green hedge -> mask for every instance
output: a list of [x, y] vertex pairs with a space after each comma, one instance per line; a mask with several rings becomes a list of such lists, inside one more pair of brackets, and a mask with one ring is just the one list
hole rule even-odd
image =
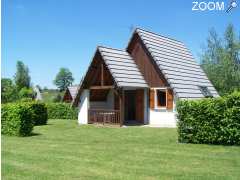
[[34, 126], [33, 111], [31, 111], [31, 107], [30, 104], [10, 103], [12, 104], [6, 104], [1, 106], [1, 130], [2, 134], [20, 136], [26, 136], [30, 135], [32, 131]]
[[47, 103], [46, 106], [47, 106], [48, 116], [49, 119], [77, 119], [77, 109], [75, 108], [73, 108], [69, 105], [71, 104], [63, 103]]
[[48, 116], [47, 115], [47, 109], [45, 105], [45, 104], [37, 102], [18, 102], [16, 103], [11, 103], [2, 105], [1, 110], [1, 115], [2, 121], [1, 119], [2, 124], [1, 125], [2, 129], [1, 130], [2, 134], [20, 136], [26, 136], [30, 135], [33, 129], [34, 125], [43, 125], [47, 123]]
[[210, 99], [194, 100], [187, 101], [187, 100], [177, 102], [178, 122], [178, 136], [179, 142], [192, 143], [218, 144], [233, 145], [240, 145], [240, 92], [235, 92], [230, 95], [223, 97]]
[[47, 123], [48, 118], [47, 109], [46, 105], [44, 103], [36, 102], [32, 102], [31, 104], [30, 102], [31, 108], [33, 112], [34, 125], [46, 125]]

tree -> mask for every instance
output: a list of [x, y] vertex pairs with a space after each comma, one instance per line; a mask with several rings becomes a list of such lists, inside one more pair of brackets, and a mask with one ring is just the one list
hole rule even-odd
[[58, 87], [60, 91], [62, 91], [66, 90], [68, 86], [72, 85], [72, 84], [74, 80], [74, 77], [73, 79], [72, 74], [69, 69], [65, 68], [60, 68], [60, 70], [56, 76], [55, 81], [54, 79], [54, 84]]
[[240, 63], [240, 55], [239, 57], [240, 49], [240, 40], [238, 40], [237, 41], [236, 36], [233, 25], [231, 24], [230, 23], [225, 32], [225, 37], [226, 41], [225, 48], [228, 55], [230, 59], [234, 64], [239, 65]]
[[229, 24], [222, 39], [218, 37], [216, 32], [213, 28], [210, 32], [207, 41], [207, 47], [203, 51], [201, 58], [201, 65], [208, 77], [215, 87], [220, 94], [220, 96], [231, 92], [237, 89], [240, 89], [240, 59], [239, 61], [240, 53], [240, 41], [236, 37], [233, 25]]
[[4, 103], [12, 102], [17, 100], [18, 99], [18, 95], [16, 87], [13, 83], [11, 79], [7, 78], [2, 78], [1, 81], [1, 102]]
[[35, 93], [32, 88], [27, 88], [26, 87], [22, 88], [19, 92], [19, 97], [20, 99], [27, 98], [34, 99], [35, 95]]
[[25, 87], [28, 88], [30, 87], [30, 79], [31, 79], [29, 75], [29, 70], [27, 66], [21, 61], [17, 61], [17, 66], [16, 64], [17, 71], [14, 77], [15, 83], [17, 87], [18, 91], [19, 91], [23, 88]]
[[222, 46], [221, 41], [223, 41], [219, 38], [217, 33], [213, 27], [209, 32], [209, 37], [207, 39], [207, 47], [208, 48], [204, 49], [203, 59], [202, 57], [202, 63], [205, 64], [207, 63], [216, 64], [220, 62], [221, 57], [220, 55], [222, 51]]

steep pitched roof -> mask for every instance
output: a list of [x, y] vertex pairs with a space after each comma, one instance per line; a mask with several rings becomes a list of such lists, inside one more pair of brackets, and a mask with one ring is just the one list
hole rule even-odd
[[78, 87], [80, 85], [75, 85], [73, 86], [69, 86], [68, 89], [70, 94], [73, 99], [74, 99], [77, 93]]
[[203, 71], [201, 67], [197, 64], [192, 55], [185, 45], [182, 42], [159, 35], [151, 32], [140, 29], [136, 29], [135, 31], [139, 36], [145, 46], [149, 52], [152, 58], [156, 63], [166, 79], [176, 94], [180, 98], [203, 98], [204, 96], [199, 86], [203, 86], [208, 88], [212, 95], [215, 97], [219, 96], [217, 92]]
[[142, 88], [149, 87], [144, 79], [144, 78], [132, 57], [129, 54], [129, 53], [123, 50], [116, 49], [104, 47], [98, 47], [98, 49], [104, 61], [112, 75], [118, 87], [144, 87]]
[[[131, 57], [129, 53], [124, 50], [110, 48], [108, 47], [98, 46], [95, 55], [99, 52], [101, 56], [112, 76], [118, 88], [119, 87], [128, 87], [133, 88], [138, 87], [143, 88], [147, 88], [148, 86], [144, 78], [132, 57]], [[77, 93], [72, 102], [72, 106], [76, 106], [78, 104], [78, 100], [83, 89], [84, 81], [87, 75], [88, 71], [87, 72], [82, 79], [80, 84], [77, 90]], [[93, 59], [88, 69], [90, 68], [93, 61]]]

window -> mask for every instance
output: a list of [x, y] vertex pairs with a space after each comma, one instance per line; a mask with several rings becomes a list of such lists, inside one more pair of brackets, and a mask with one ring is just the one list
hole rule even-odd
[[156, 89], [156, 100], [157, 108], [165, 108], [167, 105], [167, 96], [166, 89]]
[[206, 97], [213, 97], [213, 95], [212, 94], [206, 86], [199, 86], [200, 91], [201, 91], [205, 98]]

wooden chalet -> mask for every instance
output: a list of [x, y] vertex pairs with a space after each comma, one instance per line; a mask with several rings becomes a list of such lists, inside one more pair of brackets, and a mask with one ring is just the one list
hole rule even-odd
[[63, 98], [63, 102], [70, 103], [72, 103], [73, 99], [75, 99], [75, 97], [77, 93], [79, 85], [75, 85], [73, 86], [69, 86], [64, 93]]
[[80, 107], [78, 121], [81, 124], [94, 123], [105, 123], [122, 125], [131, 123], [157, 125], [165, 127], [176, 127], [176, 116], [175, 103], [177, 99], [196, 99], [208, 97], [218, 97], [217, 92], [201, 68], [196, 62], [190, 52], [182, 42], [175, 40], [147, 31], [140, 29], [136, 29], [131, 38], [126, 50], [122, 50], [106, 47], [99, 46], [96, 51], [92, 61], [73, 101], [73, 105]]

